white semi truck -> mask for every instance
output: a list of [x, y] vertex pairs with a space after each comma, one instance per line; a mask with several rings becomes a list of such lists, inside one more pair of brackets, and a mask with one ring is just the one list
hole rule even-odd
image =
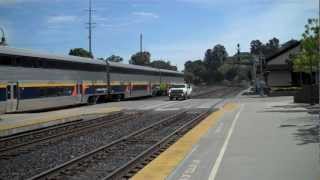
[[191, 97], [192, 90], [192, 86], [189, 84], [175, 84], [171, 86], [168, 92], [169, 99], [172, 100], [175, 98], [177, 101], [179, 98], [186, 99]]

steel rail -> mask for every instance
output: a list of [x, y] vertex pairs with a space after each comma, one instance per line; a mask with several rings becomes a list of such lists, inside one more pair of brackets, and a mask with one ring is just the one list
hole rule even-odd
[[[228, 92], [223, 95], [223, 99], [220, 100], [213, 105], [212, 108], [205, 112], [199, 115], [192, 120], [187, 123], [183, 126], [179, 128], [174, 132], [167, 136], [157, 143], [143, 152], [138, 156], [127, 163], [120, 167], [110, 174], [102, 179], [103, 180], [116, 179], [129, 179], [132, 175], [136, 173], [136, 170], [140, 170], [139, 162], [143, 161], [145, 159], [155, 153], [159, 154], [161, 154], [156, 152], [162, 152], [161, 148], [167, 144], [174, 139], [174, 136], [183, 136], [183, 133], [180, 132], [184, 130], [185, 129], [192, 129], [198, 122], [199, 121], [203, 120], [208, 114], [212, 112], [217, 105], [223, 102], [227, 99], [227, 95], [231, 94], [238, 90], [238, 88], [234, 89], [232, 89], [231, 92]], [[217, 89], [219, 90], [214, 90], [215, 93], [220, 90], [222, 89]], [[214, 92], [212, 91], [206, 93], [205, 94]], [[140, 164], [146, 165], [147, 163], [143, 164], [143, 163]]]
[[[130, 169], [133, 169], [137, 164], [139, 162], [143, 159], [151, 155], [155, 152], [160, 150], [164, 145], [173, 140], [175, 136], [179, 137], [183, 135], [183, 131], [189, 131], [186, 129], [190, 129], [200, 121], [207, 116], [208, 112], [204, 112], [191, 120], [184, 125], [180, 127], [176, 130], [162, 139], [162, 140], [158, 142], [154, 145], [141, 153], [136, 157], [127, 163], [117, 169], [107, 176], [101, 179], [103, 180], [116, 179], [121, 179], [122, 174], [127, 174]], [[130, 177], [125, 177], [128, 178]]]
[[95, 154], [108, 148], [124, 141], [129, 138], [142, 133], [152, 128], [157, 125], [161, 124], [167, 121], [169, 121], [178, 117], [187, 112], [185, 111], [183, 111], [179, 113], [168, 117], [162, 120], [152, 124], [146, 127], [136, 131], [117, 140], [113, 141], [110, 143], [106, 145], [100, 147], [94, 150], [84, 154], [62, 164], [43, 172], [28, 179], [28, 180], [45, 179], [47, 179], [45, 177], [49, 176], [62, 170], [78, 162]]
[[[75, 134], [75, 133], [79, 133], [92, 130], [93, 129], [110, 125], [115, 122], [117, 122], [133, 118], [129, 116], [121, 117], [113, 117], [113, 118], [106, 121], [97, 122], [95, 123], [90, 121], [98, 120], [97, 121], [107, 117], [109, 116], [104, 116], [106, 117], [102, 117], [92, 120], [88, 121], [84, 121], [78, 120], [77, 122], [70, 124], [64, 124], [61, 126], [56, 127], [52, 127], [49, 129], [43, 129], [39, 131], [36, 130], [26, 134], [21, 134], [17, 136], [11, 137], [5, 139], [1, 139], [1, 140], [0, 144], [6, 142], [4, 141], [14, 140], [19, 138], [23, 138], [27, 136], [35, 136], [41, 133], [46, 133], [50, 134], [50, 131], [64, 128], [76, 125], [80, 125], [81, 123], [85, 123], [82, 126], [56, 134], [49, 135], [42, 138], [36, 139], [21, 143], [19, 143], [15, 145], [3, 148], [0, 149], [0, 156], [9, 151], [18, 149], [19, 148], [31, 145], [38, 143], [42, 143], [47, 142], [55, 138], [61, 137], [64, 136], [64, 137]], [[120, 112], [118, 115], [122, 115]]]

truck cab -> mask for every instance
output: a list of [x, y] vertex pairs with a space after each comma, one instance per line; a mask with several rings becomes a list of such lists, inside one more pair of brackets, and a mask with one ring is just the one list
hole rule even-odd
[[171, 85], [171, 86], [168, 92], [169, 99], [172, 100], [175, 98], [177, 101], [180, 97], [182, 99], [186, 99], [191, 97], [192, 90], [192, 86], [190, 84], [186, 84], [186, 83], [184, 84], [175, 84]]

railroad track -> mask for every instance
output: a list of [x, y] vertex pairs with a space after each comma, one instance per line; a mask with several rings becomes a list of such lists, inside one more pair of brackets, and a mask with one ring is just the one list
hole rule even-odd
[[108, 144], [62, 164], [39, 174], [30, 178], [30, 180], [39, 179], [109, 179], [128, 178], [132, 175], [153, 157], [166, 149], [171, 144], [199, 122], [209, 113], [205, 112], [199, 112], [189, 113], [185, 111], [168, 117], [143, 128], [123, 137]]
[[[18, 140], [16, 144], [12, 143], [7, 146], [0, 144], [0, 147], [6, 147], [2, 154], [0, 148], [0, 166], [4, 167], [0, 171], [0, 178], [9, 179], [26, 179], [31, 177], [31, 179], [98, 179], [118, 177], [129, 177], [163, 151], [180, 137], [189, 128], [185, 127], [182, 132], [177, 131], [176, 136], [168, 136], [202, 113], [197, 112], [191, 113], [175, 111], [167, 112], [139, 111], [129, 115], [121, 113], [110, 116], [105, 120], [100, 120], [107, 124], [100, 124], [91, 128], [87, 128], [93, 125], [92, 121], [86, 121], [88, 126], [79, 126], [79, 131], [66, 133], [70, 130], [51, 131], [49, 134], [29, 134], [28, 138]], [[80, 122], [85, 122], [80, 119], [78, 122], [70, 123], [69, 126], [74, 125], [72, 129]], [[100, 153], [100, 155], [90, 154], [98, 149], [104, 153]], [[220, 89], [225, 96], [231, 93]], [[151, 126], [161, 122], [158, 128]], [[140, 131], [148, 126], [151, 130]], [[101, 150], [104, 146], [108, 151]], [[23, 137], [23, 133], [16, 136]], [[135, 139], [124, 139], [131, 137]], [[68, 123], [64, 125], [68, 128]], [[45, 132], [45, 129], [40, 130]], [[62, 167], [56, 170], [57, 167]], [[172, 116], [175, 112], [176, 115]], [[157, 149], [153, 148], [160, 147]]]
[[192, 96], [194, 98], [205, 98], [212, 97], [210, 98], [215, 97], [225, 97], [236, 92], [238, 92], [244, 88], [242, 87], [238, 87], [232, 86], [230, 87], [226, 87], [213, 90], [205, 92], [200, 93]]
[[13, 151], [22, 151], [28, 146], [33, 146], [50, 141], [54, 139], [65, 138], [68, 136], [73, 135], [77, 133], [82, 133], [86, 131], [91, 131], [97, 128], [103, 127], [104, 126], [111, 125], [116, 122], [123, 121], [133, 118], [136, 118], [142, 115], [142, 113], [134, 113], [129, 115], [125, 115], [125, 113], [121, 112], [116, 112], [109, 115], [97, 118], [89, 121], [79, 120], [68, 123], [62, 124], [41, 129], [34, 130], [6, 137], [0, 139], [0, 158], [6, 158], [7, 154]]

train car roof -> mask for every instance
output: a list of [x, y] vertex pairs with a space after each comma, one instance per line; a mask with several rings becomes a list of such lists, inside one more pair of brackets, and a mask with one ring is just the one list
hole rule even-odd
[[[6, 54], [22, 56], [36, 57], [41, 58], [57, 60], [66, 61], [70, 61], [80, 63], [88, 63], [101, 65], [105, 65], [105, 62], [100, 60], [82, 57], [67, 55], [61, 55], [42, 53], [34, 52], [30, 50], [24, 49], [20, 49], [4, 46], [0, 46], [0, 54]], [[169, 70], [153, 68], [149, 67], [136, 65], [128, 64], [113, 62], [109, 62], [110, 66], [113, 67], [117, 67], [124, 68], [141, 70], [148, 71], [160, 71], [165, 73], [169, 73], [182, 75], [183, 73], [181, 72]]]

